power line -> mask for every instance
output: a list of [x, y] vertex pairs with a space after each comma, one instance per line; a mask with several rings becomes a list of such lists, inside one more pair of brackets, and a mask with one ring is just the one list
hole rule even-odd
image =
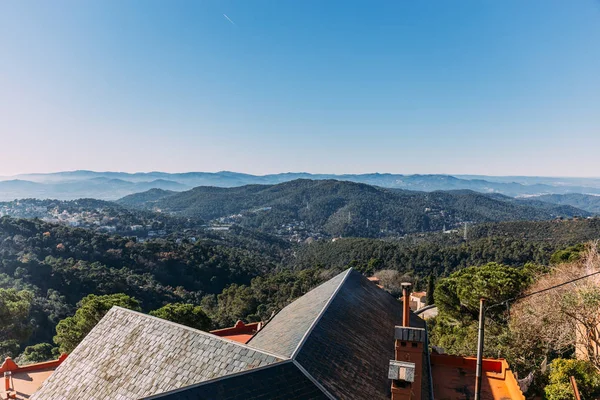
[[564, 282], [548, 288], [542, 289], [538, 291], [526, 294], [515, 299], [515, 300], [519, 300], [537, 294], [569, 284], [589, 277], [600, 274], [600, 271], [599, 271], [580, 277], [576, 278], [566, 282]]
[[489, 310], [492, 308], [502, 305], [506, 305], [508, 314], [510, 314], [509, 302], [522, 299], [558, 288], [574, 282], [600, 274], [600, 270], [599, 271], [586, 275], [546, 288], [530, 293], [510, 299], [504, 301], [490, 306], [484, 310], [484, 299], [480, 299], [480, 304], [479, 327], [478, 326], [479, 333], [478, 342], [477, 365], [476, 390], [475, 398], [478, 399], [477, 389], [480, 385], [480, 380], [481, 378], [479, 374], [480, 370], [480, 363], [482, 362], [483, 346], [483, 336], [485, 320], [485, 311]]
[[501, 305], [508, 304], [509, 302], [513, 302], [519, 300], [541, 293], [560, 287], [561, 287], [574, 282], [596, 275], [600, 274], [600, 271], [598, 271], [593, 273], [576, 278], [550, 287], [546, 288], [530, 293], [524, 294], [525, 295], [515, 297], [487, 307], [488, 311], [491, 308]]

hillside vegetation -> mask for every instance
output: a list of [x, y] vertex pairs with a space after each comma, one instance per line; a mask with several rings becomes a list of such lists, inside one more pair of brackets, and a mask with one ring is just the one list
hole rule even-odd
[[253, 277], [272, 272], [284, 256], [288, 244], [263, 235], [241, 232], [237, 235], [222, 237], [205, 237], [194, 244], [161, 239], [138, 243], [130, 238], [97, 233], [90, 230], [55, 225], [36, 220], [15, 219], [3, 216], [0, 220], [0, 288], [26, 290], [32, 294], [31, 313], [33, 324], [31, 341], [49, 341], [58, 320], [72, 313], [75, 306], [86, 295], [93, 294], [97, 295], [125, 293], [141, 301], [145, 311], [157, 308], [167, 303], [178, 301], [198, 303], [203, 295], [220, 293], [230, 283], [248, 284]]
[[173, 191], [160, 189], [151, 189], [144, 192], [132, 194], [124, 197], [118, 201], [120, 205], [127, 206], [131, 206], [135, 207], [143, 204], [148, 205], [166, 197], [170, 196], [178, 192]]
[[591, 214], [571, 206], [553, 205], [542, 202], [525, 202], [499, 195], [490, 196], [470, 191], [420, 192], [387, 189], [356, 183], [331, 180], [316, 181], [308, 180], [297, 180], [275, 185], [251, 185], [233, 188], [198, 187], [191, 190], [166, 196], [161, 192], [135, 194], [120, 200], [121, 204], [161, 210], [173, 214], [210, 220], [234, 215], [242, 226], [275, 232], [287, 224], [302, 222], [305, 229], [333, 236], [379, 237], [440, 230], [457, 226], [465, 220], [478, 223], [513, 220], [546, 220], [559, 217], [586, 216]]
[[0, 292], [0, 306], [6, 302], [20, 311], [10, 321], [11, 337], [18, 341], [4, 349], [0, 339], [0, 354], [16, 356], [26, 345], [44, 342], [51, 343], [58, 322], [74, 314], [78, 302], [90, 294], [99, 296], [123, 293], [136, 299], [145, 313], [171, 303], [186, 303], [201, 307], [211, 319], [213, 328], [230, 326], [238, 319], [249, 321], [266, 320], [273, 313], [327, 278], [351, 266], [366, 274], [385, 269], [399, 271], [421, 288], [428, 275], [443, 277], [463, 267], [497, 262], [513, 266], [522, 266], [529, 262], [547, 263], [555, 250], [584, 241], [600, 238], [600, 221], [595, 219], [572, 221], [510, 222], [472, 227], [469, 231], [470, 239], [465, 243], [460, 233], [415, 235], [399, 240], [361, 239], [321, 240], [311, 244], [295, 245], [264, 233], [236, 226], [225, 232], [207, 232], [195, 243], [171, 239], [152, 239], [140, 244], [135, 239], [31, 220], [2, 217], [0, 221], [0, 289], [18, 292]]
[[552, 204], [565, 205], [569, 205], [596, 214], [600, 214], [600, 196], [576, 193], [572, 193], [568, 194], [552, 194], [537, 196], [532, 198]]
[[302, 267], [317, 265], [340, 268], [351, 264], [368, 273], [383, 268], [396, 270], [417, 278], [424, 278], [431, 274], [438, 276], [445, 276], [460, 268], [494, 262], [512, 266], [519, 266], [529, 262], [547, 264], [551, 262], [551, 256], [557, 251], [576, 244], [600, 239], [600, 218], [587, 219], [542, 221], [518, 221], [482, 224], [468, 227], [468, 241], [464, 240], [462, 231], [450, 234], [437, 233], [413, 235], [397, 240], [386, 240], [363, 238], [346, 238], [333, 241], [319, 241], [299, 248], [290, 263]]

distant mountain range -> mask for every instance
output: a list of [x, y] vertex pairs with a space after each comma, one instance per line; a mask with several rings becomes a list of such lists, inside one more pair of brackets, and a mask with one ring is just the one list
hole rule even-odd
[[153, 188], [174, 191], [184, 191], [199, 186], [236, 187], [253, 184], [271, 185], [300, 179], [323, 180], [331, 179], [361, 183], [388, 188], [423, 191], [454, 190], [466, 189], [484, 193], [498, 193], [510, 196], [536, 196], [550, 194], [600, 194], [600, 179], [592, 178], [501, 177], [494, 177], [471, 175], [452, 176], [448, 175], [408, 175], [379, 173], [338, 175], [332, 174], [287, 173], [260, 176], [226, 171], [213, 173], [204, 172], [170, 173], [158, 172], [136, 173], [79, 171], [42, 174], [29, 174], [0, 178], [0, 201], [8, 201], [19, 198], [50, 198], [67, 200], [88, 197], [106, 200], [115, 200], [129, 194], [145, 191]]
[[25, 198], [72, 200], [82, 198], [92, 198], [104, 200], [114, 200], [132, 193], [145, 191], [155, 188], [181, 191], [189, 189], [190, 187], [175, 181], [160, 179], [149, 181], [141, 181], [135, 182], [118, 179], [102, 177], [67, 181], [59, 181], [37, 182], [19, 179], [0, 181], [0, 201], [8, 201]]
[[558, 217], [589, 216], [589, 212], [567, 205], [558, 205], [531, 199], [517, 199], [498, 194], [487, 195], [467, 190], [422, 192], [383, 188], [359, 183], [333, 180], [311, 180], [302, 179], [273, 185], [249, 185], [233, 188], [199, 187], [179, 193], [160, 190], [154, 190], [125, 197], [117, 202], [123, 205], [148, 209], [207, 220], [221, 219], [225, 223], [233, 223], [274, 233], [287, 229], [332, 235], [372, 237], [432, 231], [458, 227], [461, 222], [467, 221], [475, 223], [516, 220], [546, 220]]

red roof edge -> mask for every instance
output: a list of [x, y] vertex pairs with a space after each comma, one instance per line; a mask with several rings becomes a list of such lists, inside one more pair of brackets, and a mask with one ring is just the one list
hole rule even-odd
[[252, 335], [257, 332], [262, 328], [262, 322], [259, 322], [244, 324], [244, 321], [238, 320], [235, 325], [236, 326], [211, 331], [209, 332], [217, 336], [224, 337], [238, 335]]
[[51, 368], [56, 368], [67, 358], [67, 354], [63, 354], [56, 360], [54, 360], [21, 366], [19, 366], [8, 356], [0, 367], [0, 373], [8, 372], [8, 371], [16, 373], [17, 372], [29, 372]]
[[[482, 369], [488, 377], [502, 380], [507, 390], [511, 395], [510, 399], [519, 400], [526, 400], [522, 392], [517, 380], [508, 363], [505, 359], [482, 359]], [[430, 361], [433, 368], [437, 365], [441, 366], [458, 368], [470, 370], [476, 370], [476, 365], [477, 359], [474, 357], [465, 357], [431, 353]]]
[[[475, 370], [477, 361], [476, 357], [466, 357], [441, 354], [431, 353], [430, 358], [432, 365], [440, 365], [452, 367], [456, 367], [471, 370]], [[500, 373], [504, 372], [505, 359], [486, 359], [488, 358], [482, 360], [482, 370], [489, 372]]]

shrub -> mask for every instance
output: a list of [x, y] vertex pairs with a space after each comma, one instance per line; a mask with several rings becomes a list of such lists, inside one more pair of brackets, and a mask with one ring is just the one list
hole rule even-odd
[[40, 343], [39, 344], [28, 346], [24, 349], [23, 353], [19, 356], [18, 361], [19, 364], [26, 364], [42, 362], [47, 361], [58, 358], [60, 354], [57, 347], [53, 347], [50, 343]]
[[574, 376], [581, 396], [584, 400], [598, 398], [600, 395], [600, 374], [594, 366], [588, 361], [569, 359], [556, 359], [550, 364], [549, 383], [545, 389], [545, 398], [548, 400], [572, 400], [574, 397], [573, 390], [570, 383], [570, 376]]

